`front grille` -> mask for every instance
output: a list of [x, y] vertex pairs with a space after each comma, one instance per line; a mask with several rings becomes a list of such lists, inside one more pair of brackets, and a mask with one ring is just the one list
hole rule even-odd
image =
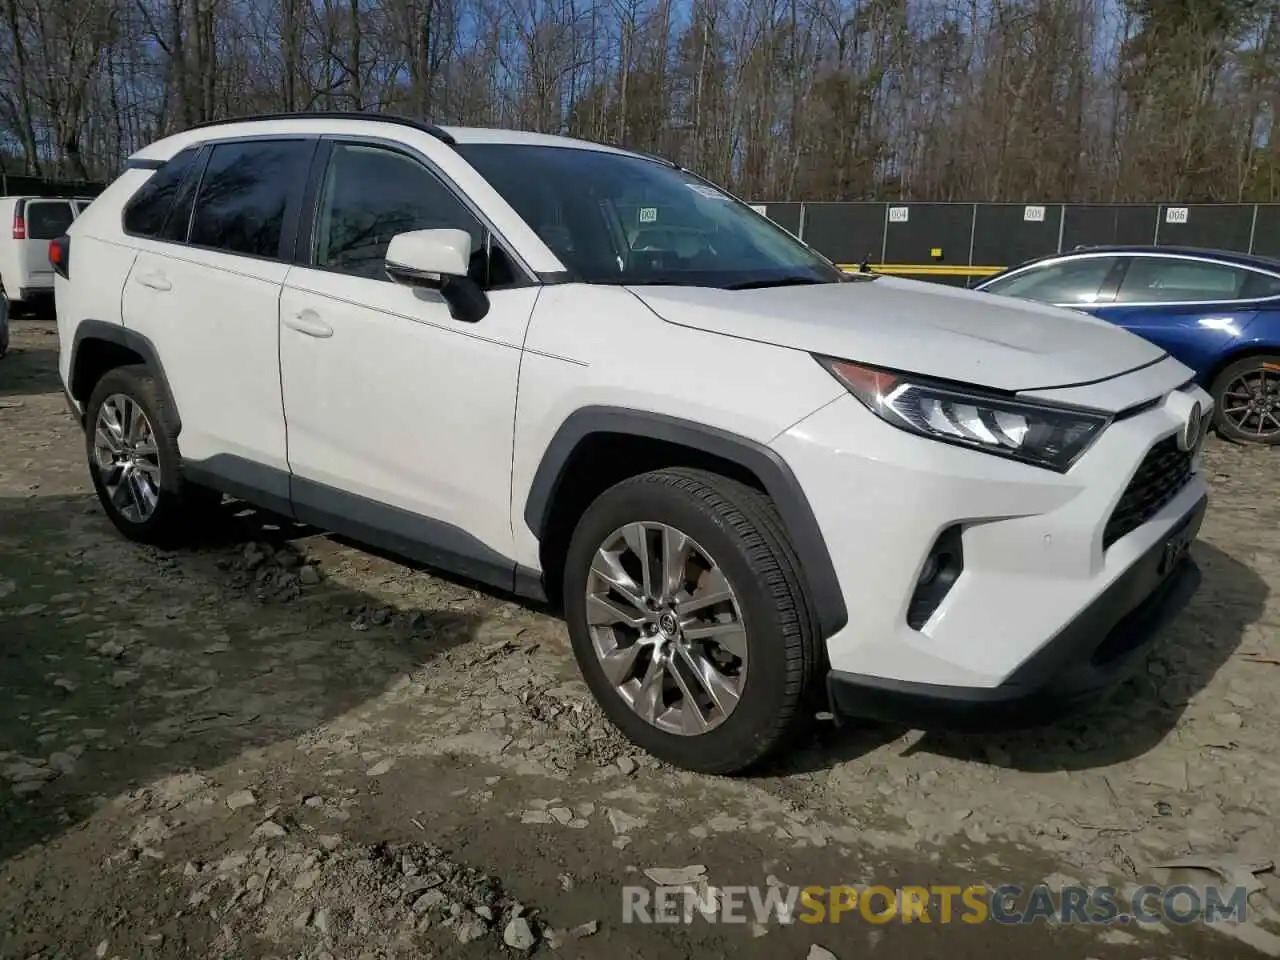
[[1192, 476], [1192, 453], [1180, 450], [1174, 437], [1169, 437], [1152, 446], [1119, 501], [1104, 530], [1103, 543], [1104, 550], [1149, 520], [1171, 500], [1186, 484]]

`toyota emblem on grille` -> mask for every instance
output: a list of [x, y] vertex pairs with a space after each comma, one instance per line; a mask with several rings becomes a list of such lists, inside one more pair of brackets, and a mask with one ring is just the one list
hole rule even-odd
[[1191, 451], [1195, 449], [1201, 438], [1202, 428], [1202, 406], [1197, 400], [1192, 405], [1183, 428], [1178, 437], [1178, 447], [1184, 451]]

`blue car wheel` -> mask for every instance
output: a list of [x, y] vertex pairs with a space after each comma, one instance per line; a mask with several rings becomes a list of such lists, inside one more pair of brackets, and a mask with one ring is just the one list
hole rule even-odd
[[1244, 358], [1226, 367], [1215, 379], [1211, 389], [1215, 404], [1214, 421], [1219, 435], [1234, 442], [1272, 445], [1280, 443], [1280, 355], [1262, 354]]

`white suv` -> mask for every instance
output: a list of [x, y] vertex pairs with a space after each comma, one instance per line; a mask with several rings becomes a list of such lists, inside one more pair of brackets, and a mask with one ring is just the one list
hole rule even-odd
[[785, 745], [820, 712], [949, 727], [1020, 723], [1095, 699], [1147, 651], [1159, 622], [1195, 588], [1195, 568], [1184, 556], [1200, 525], [1207, 497], [1196, 454], [1212, 403], [1183, 365], [1135, 335], [1076, 313], [919, 282], [848, 274], [722, 190], [667, 161], [595, 144], [525, 133], [435, 126], [380, 116], [306, 114], [205, 125], [148, 146], [53, 246], [62, 376], [73, 410], [84, 420], [92, 480], [111, 519], [131, 539], [170, 542], [223, 493], [563, 610], [584, 677], [609, 718], [638, 745], [679, 766], [722, 773], [742, 771]]

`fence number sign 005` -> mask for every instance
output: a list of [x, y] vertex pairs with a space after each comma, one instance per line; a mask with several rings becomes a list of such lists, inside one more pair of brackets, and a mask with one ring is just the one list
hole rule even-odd
[[1166, 223], [1173, 224], [1186, 224], [1188, 221], [1188, 207], [1170, 207], [1166, 209]]
[[909, 221], [909, 207], [903, 206], [889, 207], [888, 212], [888, 220], [892, 223], [904, 223]]
[[1031, 222], [1044, 222], [1046, 211], [1044, 205], [1026, 205], [1024, 208], [1024, 221]]

